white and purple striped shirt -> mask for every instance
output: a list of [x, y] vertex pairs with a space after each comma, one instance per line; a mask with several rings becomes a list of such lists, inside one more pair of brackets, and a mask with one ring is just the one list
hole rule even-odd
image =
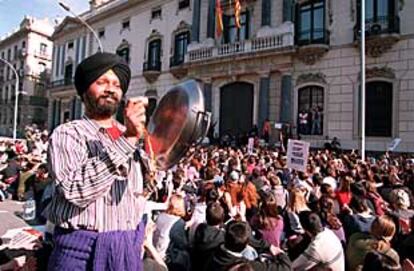
[[50, 138], [48, 152], [48, 160], [50, 168], [50, 172], [56, 187], [56, 192], [49, 207], [49, 220], [58, 226], [70, 229], [83, 229], [101, 232], [120, 230], [134, 230], [140, 221], [143, 211], [145, 200], [142, 195], [143, 187], [143, 179], [140, 163], [134, 159], [135, 148], [123, 136], [113, 141], [107, 131], [89, 118], [83, 116], [83, 119], [70, 122], [57, 127]]

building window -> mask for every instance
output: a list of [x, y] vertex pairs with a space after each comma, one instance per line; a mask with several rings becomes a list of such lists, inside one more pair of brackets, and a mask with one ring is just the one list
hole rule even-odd
[[[14, 71], [12, 73], [12, 78], [13, 80], [16, 79], [16, 75]], [[16, 64], [13, 64], [13, 67], [15, 71], [17, 71], [17, 67]]]
[[366, 135], [376, 137], [391, 137], [392, 135], [392, 84], [387, 82], [371, 82], [366, 84]]
[[99, 38], [103, 38], [105, 35], [105, 29], [100, 29], [98, 33]]
[[18, 47], [16, 44], [14, 47], [14, 59], [15, 61], [18, 57]]
[[122, 30], [129, 29], [130, 29], [130, 21], [128, 18], [126, 21], [125, 19], [122, 23]]
[[187, 52], [187, 46], [190, 40], [190, 34], [187, 30], [187, 32], [183, 32], [176, 35], [175, 37], [174, 50], [174, 54], [171, 62], [171, 66], [181, 65], [184, 61], [185, 55]]
[[8, 84], [5, 88], [5, 94], [4, 101], [7, 103], [9, 96], [9, 87]]
[[66, 64], [65, 68], [64, 77], [64, 85], [68, 85], [72, 84], [73, 72], [73, 64], [71, 63], [67, 64]]
[[[395, 0], [366, 0], [365, 5], [366, 29], [365, 27], [367, 36], [371, 35], [375, 35], [385, 33], [399, 33], [399, 21], [398, 12], [396, 6]], [[357, 20], [356, 31], [360, 31], [360, 16], [357, 16]], [[357, 2], [357, 14], [360, 14], [361, 7], [361, 1], [359, 0]]]
[[223, 31], [224, 43], [232, 43], [240, 41], [247, 40], [249, 37], [249, 12], [245, 12], [240, 15], [240, 21], [241, 27], [237, 28], [235, 21], [235, 16], [228, 16], [224, 15], [223, 18], [223, 24], [224, 28]]
[[74, 42], [73, 41], [69, 41], [68, 44], [68, 49], [73, 49], [74, 45]]
[[1, 58], [4, 59], [5, 55], [5, 54], [4, 50], [2, 53], [1, 51]]
[[26, 48], [26, 42], [24, 41], [22, 41], [22, 47], [23, 49]]
[[40, 43], [40, 51], [39, 53], [43, 55], [45, 55], [47, 51], [47, 44], [43, 43]]
[[148, 105], [146, 111], [146, 117], [148, 121], [154, 112], [156, 108], [157, 104], [157, 99], [153, 97], [149, 97], [148, 100]]
[[298, 132], [301, 134], [310, 135], [322, 135], [323, 133], [324, 96], [324, 92], [322, 87], [318, 86], [307, 86], [299, 89], [298, 96]]
[[178, 6], [179, 10], [186, 8], [188, 8], [190, 5], [190, 0], [179, 0]]
[[117, 55], [118, 55], [124, 59], [128, 64], [129, 62], [129, 47], [124, 47], [122, 48], [121, 48], [116, 51]]
[[151, 19], [161, 19], [162, 14], [162, 10], [159, 6], [159, 8], [153, 9], [151, 13]]
[[63, 115], [63, 122], [66, 123], [70, 121], [70, 112], [69, 111], [65, 111]]
[[327, 30], [325, 26], [325, 0], [320, 0], [318, 1], [310, 1], [305, 3], [298, 6], [298, 22], [296, 23], [297, 29], [297, 34], [296, 38], [299, 45], [303, 45], [317, 43], [327, 43]]
[[7, 54], [7, 60], [10, 61], [11, 61], [11, 49], [8, 49]]
[[146, 64], [146, 67], [144, 67], [144, 70], [153, 70], [160, 71], [161, 67], [161, 60], [160, 62], [161, 56], [161, 39], [157, 39], [150, 42], [148, 48], [148, 60]]

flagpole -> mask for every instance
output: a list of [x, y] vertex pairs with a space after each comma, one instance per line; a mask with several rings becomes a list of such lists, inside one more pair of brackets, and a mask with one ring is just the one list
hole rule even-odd
[[360, 13], [361, 19], [361, 53], [360, 51], [361, 57], [361, 157], [362, 161], [365, 161], [365, 147], [366, 149], [365, 133], [366, 111], [365, 113], [366, 107], [365, 101], [366, 99], [365, 72], [365, 0], [361, 0], [361, 15]]

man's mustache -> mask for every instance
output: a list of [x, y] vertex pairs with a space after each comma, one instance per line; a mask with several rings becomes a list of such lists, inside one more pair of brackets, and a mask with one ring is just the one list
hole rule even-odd
[[106, 94], [108, 95], [103, 95], [98, 98], [101, 99], [105, 99], [110, 98], [116, 101], [117, 102], [119, 102], [119, 100], [117, 96], [112, 94]]

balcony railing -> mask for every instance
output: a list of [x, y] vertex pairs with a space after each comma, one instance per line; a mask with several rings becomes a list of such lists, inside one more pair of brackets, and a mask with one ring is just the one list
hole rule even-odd
[[296, 39], [296, 44], [300, 46], [307, 45], [318, 44], [322, 44], [329, 45], [329, 33], [327, 29], [323, 28], [319, 29], [317, 29], [302, 31], [298, 30], [297, 32]]
[[152, 61], [148, 62], [144, 62], [143, 66], [143, 70], [144, 72], [147, 71], [161, 71], [161, 61]]
[[49, 88], [54, 88], [66, 86], [69, 86], [73, 84], [73, 79], [71, 78], [66, 78], [64, 79], [53, 81], [50, 83]]
[[232, 43], [219, 45], [214, 47], [200, 48], [189, 51], [186, 56], [186, 62], [195, 62], [210, 59], [223, 57], [263, 51], [268, 50], [282, 49], [293, 45], [293, 32], [289, 32], [273, 36], [261, 37], [243, 41]]
[[175, 67], [180, 65], [184, 63], [185, 57], [184, 59], [184, 55], [175, 55], [170, 58], [170, 67]]
[[[380, 16], [375, 18], [367, 19], [365, 22], [365, 32], [367, 37], [379, 35], [384, 34], [400, 34], [400, 20], [399, 16], [395, 15], [396, 16]], [[354, 35], [356, 41], [360, 38], [360, 22], [358, 22], [354, 29]]]

